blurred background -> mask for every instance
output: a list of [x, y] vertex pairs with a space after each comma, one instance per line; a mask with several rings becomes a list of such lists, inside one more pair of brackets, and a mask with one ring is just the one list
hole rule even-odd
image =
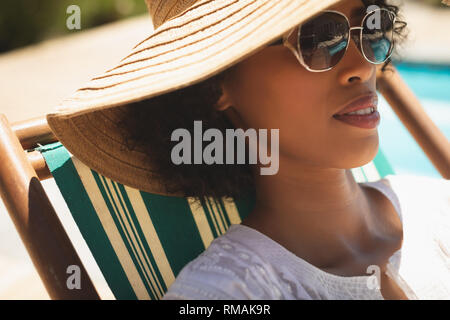
[[[117, 63], [135, 44], [152, 33], [152, 26], [144, 0], [2, 0], [0, 12], [0, 113], [4, 113], [11, 123], [44, 115], [52, 110], [65, 96], [69, 95], [85, 82]], [[401, 20], [408, 22], [408, 38], [399, 48], [394, 63], [431, 118], [450, 140], [450, 9], [438, 0], [395, 0], [390, 3], [400, 6]], [[0, 200], [0, 299], [49, 299], [47, 294], [35, 270], [8, 214]], [[380, 95], [380, 145], [396, 173], [420, 175], [439, 178], [439, 174], [384, 100]], [[52, 178], [42, 182], [63, 224], [102, 297], [109, 300], [114, 298], [78, 230]], [[71, 14], [66, 12], [69, 5], [78, 5], [81, 11], [80, 29], [69, 30], [65, 22]]]
[[129, 17], [138, 15], [146, 12], [146, 6], [144, 0], [52, 0], [3, 0], [0, 15], [0, 52], [5, 52], [52, 38], [64, 36], [73, 32], [66, 27], [66, 20], [68, 16], [66, 9], [71, 5], [78, 5], [82, 11], [82, 19], [81, 30], [85, 30]]
[[[67, 29], [66, 24], [67, 15], [65, 14], [66, 10], [69, 6], [74, 4], [79, 6], [82, 10], [82, 30], [86, 30], [98, 26], [141, 14], [146, 13], [146, 6], [143, 0], [39, 0], [2, 0], [2, 9], [0, 13], [0, 53], [8, 51], [49, 39], [63, 36], [74, 32]], [[417, 0], [412, 2], [421, 2], [437, 8], [448, 9], [440, 0]]]

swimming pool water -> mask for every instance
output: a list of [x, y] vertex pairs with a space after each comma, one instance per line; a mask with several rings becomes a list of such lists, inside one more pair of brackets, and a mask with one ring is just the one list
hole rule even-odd
[[[379, 95], [379, 110], [381, 117], [379, 128], [380, 146], [394, 170], [398, 174], [409, 174], [443, 178], [428, 159], [422, 150], [392, 110], [380, 93]], [[419, 99], [422, 105], [429, 116], [448, 139], [450, 140], [450, 66], [417, 64], [409, 63], [394, 64], [402, 76], [404, 80]]]

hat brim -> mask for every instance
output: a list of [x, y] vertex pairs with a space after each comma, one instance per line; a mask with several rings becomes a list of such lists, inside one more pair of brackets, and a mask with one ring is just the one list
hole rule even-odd
[[153, 172], [148, 160], [149, 155], [143, 150], [128, 151], [118, 124], [127, 104], [150, 98], [188, 86], [207, 79], [254, 54], [264, 46], [320, 11], [340, 1], [338, 0], [240, 0], [236, 1], [199, 1], [181, 14], [171, 19], [162, 25], [146, 39], [137, 45], [116, 67], [93, 79], [60, 104], [53, 113], [47, 114], [47, 121], [55, 135], [68, 151], [93, 170], [119, 183], [147, 192], [166, 194], [165, 190], [156, 177], [152, 180], [147, 177]]

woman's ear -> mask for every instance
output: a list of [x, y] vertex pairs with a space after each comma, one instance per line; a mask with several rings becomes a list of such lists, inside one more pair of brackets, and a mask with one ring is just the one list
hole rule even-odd
[[237, 111], [232, 99], [223, 83], [221, 85], [222, 93], [221, 97], [217, 101], [215, 106], [216, 110], [223, 112], [226, 116], [236, 128], [240, 128], [244, 129], [246, 127], [245, 126], [242, 119]]
[[216, 110], [222, 111], [235, 127], [244, 129], [246, 127], [245, 126], [242, 119], [236, 109], [230, 96], [227, 92], [222, 85], [222, 95], [219, 99], [216, 104]]
[[220, 111], [223, 111], [227, 109], [232, 106], [231, 100], [228, 94], [222, 85], [222, 94], [218, 101], [217, 100], [215, 108]]

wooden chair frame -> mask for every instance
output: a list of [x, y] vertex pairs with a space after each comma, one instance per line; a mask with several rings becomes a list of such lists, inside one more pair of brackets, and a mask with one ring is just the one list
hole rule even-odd
[[[0, 114], [0, 193], [4, 203], [37, 270], [51, 299], [96, 299], [100, 298], [95, 288], [54, 210], [40, 181], [52, 177], [43, 157], [38, 151], [32, 151], [35, 147], [58, 141], [47, 124], [45, 117], [32, 119], [10, 125], [5, 115]], [[395, 67], [391, 66], [392, 72], [377, 72], [378, 89], [402, 122], [436, 168], [445, 179], [450, 179], [450, 145], [447, 139], [432, 121], [421, 106], [419, 101], [401, 78]], [[69, 275], [66, 273], [68, 265], [79, 265], [81, 273], [81, 289], [68, 289], [66, 282]]]

